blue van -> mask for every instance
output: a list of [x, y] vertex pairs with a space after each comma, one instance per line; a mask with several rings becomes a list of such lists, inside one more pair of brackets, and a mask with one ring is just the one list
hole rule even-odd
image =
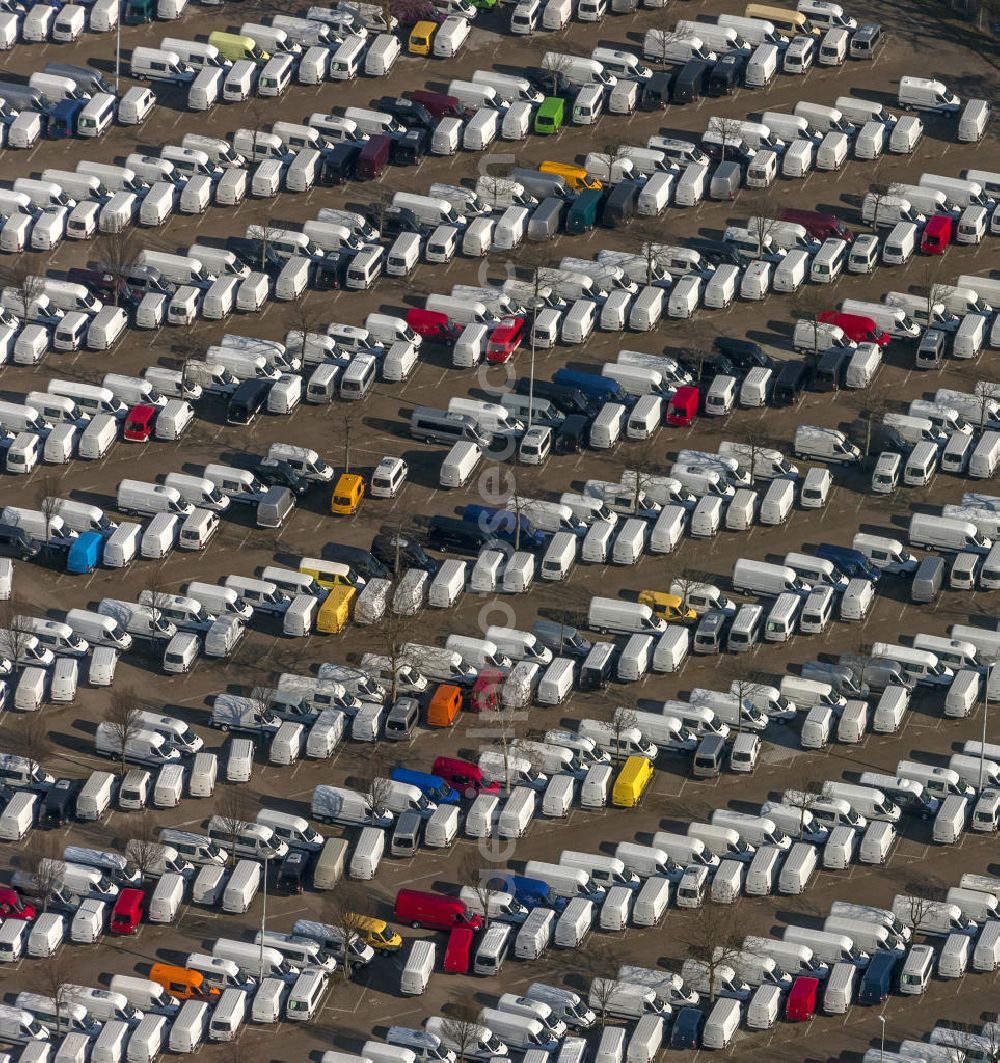
[[506, 872], [498, 872], [488, 881], [488, 888], [510, 893], [521, 904], [530, 909], [539, 906], [549, 907], [560, 912], [568, 903], [569, 898], [558, 896], [545, 881]]
[[880, 1005], [885, 1002], [895, 985], [897, 977], [897, 968], [901, 965], [902, 955], [898, 950], [878, 950], [872, 955], [869, 965], [863, 974], [858, 994], [858, 1002], [867, 1005]]
[[86, 532], [77, 536], [69, 550], [67, 560], [67, 572], [73, 574], [90, 574], [99, 566], [103, 553], [105, 538], [97, 532]]
[[76, 135], [78, 118], [88, 101], [80, 99], [63, 99], [47, 111], [45, 131], [46, 138], [55, 140], [71, 138]]
[[585, 395], [600, 402], [615, 401], [631, 407], [638, 397], [629, 395], [618, 382], [598, 374], [561, 368], [553, 376], [553, 382], [560, 386], [574, 388], [580, 391]]
[[815, 550], [815, 556], [829, 561], [849, 579], [858, 578], [867, 579], [873, 582], [879, 581], [881, 574], [881, 570], [859, 551], [849, 548], [826, 543], [820, 543]]
[[[527, 517], [523, 515], [518, 516], [515, 512], [477, 504], [470, 504], [463, 507], [461, 520], [474, 524], [495, 538], [519, 549], [539, 549], [544, 548], [548, 540], [546, 533], [535, 528]], [[518, 521], [520, 522], [520, 535], [519, 540], [516, 532]]]
[[391, 780], [415, 786], [429, 799], [439, 804], [459, 804], [460, 796], [442, 777], [431, 774], [403, 768], [394, 768], [390, 775]]

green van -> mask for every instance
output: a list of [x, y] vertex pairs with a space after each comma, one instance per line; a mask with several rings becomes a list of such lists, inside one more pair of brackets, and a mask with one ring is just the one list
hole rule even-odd
[[219, 31], [213, 31], [208, 38], [208, 43], [218, 49], [222, 58], [234, 63], [240, 60], [251, 60], [260, 64], [268, 62], [270, 57], [269, 53], [257, 46], [256, 42], [251, 37]]
[[601, 189], [586, 189], [579, 194], [570, 207], [565, 226], [567, 234], [579, 234], [594, 228], [597, 224], [600, 209], [604, 196]]
[[563, 125], [565, 101], [560, 97], [549, 96], [545, 98], [535, 115], [534, 124], [534, 133], [541, 135], [547, 135], [557, 133]]

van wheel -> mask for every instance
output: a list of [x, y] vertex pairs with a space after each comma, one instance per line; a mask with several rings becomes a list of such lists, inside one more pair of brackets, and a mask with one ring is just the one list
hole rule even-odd
[[477, 795], [475, 789], [471, 788], [467, 788], [464, 793], [464, 797], [468, 800], [474, 800]]
[[223, 724], [219, 724], [219, 728], [222, 732], [227, 733], [230, 731], [229, 725]]
[[419, 922], [415, 921], [411, 923], [411, 927], [414, 929], [419, 929], [421, 928], [421, 924]]

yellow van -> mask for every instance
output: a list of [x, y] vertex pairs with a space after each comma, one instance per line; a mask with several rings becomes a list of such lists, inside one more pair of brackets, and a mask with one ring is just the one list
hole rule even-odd
[[793, 35], [802, 35], [821, 36], [823, 32], [820, 28], [813, 25], [805, 15], [793, 10], [761, 4], [755, 4], [751, 3], [746, 6], [744, 17], [760, 19], [772, 22], [778, 32]]
[[303, 557], [300, 561], [299, 572], [305, 575], [312, 576], [320, 586], [330, 589], [343, 586], [347, 586], [359, 589], [363, 584], [349, 565], [310, 557]]
[[614, 782], [612, 796], [613, 806], [626, 808], [637, 806], [654, 775], [653, 763], [647, 758], [638, 756], [629, 756]]
[[376, 918], [351, 913], [349, 917], [351, 924], [365, 943], [377, 951], [398, 951], [403, 945], [403, 938], [391, 928], [386, 921]]
[[209, 35], [208, 43], [218, 49], [222, 58], [234, 62], [241, 60], [250, 60], [262, 64], [267, 62], [270, 58], [270, 54], [258, 46], [251, 37], [226, 32], [214, 31]]
[[601, 181], [589, 176], [586, 169], [578, 166], [546, 160], [538, 167], [539, 172], [555, 175], [562, 177], [573, 190], [578, 192], [587, 189], [593, 189], [600, 190], [603, 186]]
[[357, 593], [356, 589], [351, 586], [339, 586], [331, 589], [327, 597], [321, 605], [316, 616], [316, 632], [324, 634], [339, 634], [349, 622], [352, 605]]
[[429, 56], [432, 52], [434, 37], [438, 28], [437, 23], [425, 20], [420, 20], [413, 26], [408, 41], [408, 50], [409, 54], [420, 56]]
[[652, 590], [641, 590], [637, 599], [638, 604], [648, 606], [656, 616], [663, 619], [669, 623], [694, 623], [697, 619], [697, 614], [691, 607], [684, 609], [683, 600], [680, 596]]
[[351, 515], [357, 512], [365, 493], [364, 480], [360, 475], [345, 473], [339, 477], [332, 494], [330, 509], [331, 513], [342, 515]]

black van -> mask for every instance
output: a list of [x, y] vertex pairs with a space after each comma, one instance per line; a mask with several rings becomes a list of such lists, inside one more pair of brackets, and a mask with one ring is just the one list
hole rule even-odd
[[671, 99], [673, 103], [688, 103], [706, 95], [710, 77], [714, 64], [705, 60], [691, 59], [682, 68], [672, 88]]
[[371, 555], [390, 569], [395, 569], [397, 556], [400, 564], [403, 568], [416, 568], [425, 570], [432, 576], [436, 574], [439, 568], [439, 563], [428, 556], [419, 542], [412, 538], [392, 532], [375, 534], [372, 541]]
[[344, 183], [355, 178], [358, 159], [362, 150], [362, 145], [355, 143], [342, 143], [322, 151], [321, 155], [318, 181], [320, 185], [328, 186]]
[[778, 373], [773, 394], [773, 405], [780, 406], [795, 405], [801, 400], [803, 391], [807, 383], [808, 373], [806, 365], [801, 362], [788, 362], [783, 365]]
[[697, 251], [699, 255], [713, 265], [730, 264], [741, 266], [744, 264], [738, 250], [732, 242], [728, 241], [694, 237], [686, 240], [684, 246], [690, 250]]
[[719, 97], [733, 94], [742, 83], [747, 62], [747, 56], [740, 52], [734, 52], [723, 56], [716, 64], [709, 77], [707, 88], [707, 96]]
[[361, 548], [346, 545], [335, 542], [329, 542], [323, 549], [322, 555], [323, 559], [349, 565], [356, 573], [367, 581], [374, 578], [385, 579], [391, 579], [390, 569], [370, 552]]
[[493, 538], [489, 533], [478, 527], [476, 523], [436, 515], [431, 518], [428, 526], [427, 543], [429, 548], [445, 553], [449, 552], [464, 553], [474, 556]]
[[305, 876], [310, 864], [312, 854], [306, 850], [298, 849], [289, 849], [280, 866], [276, 882], [278, 892], [286, 894], [298, 894], [303, 892]]
[[81, 784], [77, 779], [61, 778], [46, 792], [42, 813], [39, 819], [39, 826], [45, 829], [60, 829], [75, 819], [76, 803]]
[[624, 225], [631, 221], [635, 214], [638, 197], [641, 186], [637, 181], [629, 180], [623, 180], [616, 185], [605, 202], [602, 223], [605, 227], [614, 228]]
[[31, 538], [23, 528], [13, 525], [0, 524], [0, 556], [16, 558], [22, 560], [27, 560], [37, 556], [41, 549], [41, 544]]
[[390, 157], [391, 164], [401, 166], [415, 166], [427, 154], [429, 145], [430, 137], [428, 130], [421, 128], [415, 128], [393, 136], [391, 140]]
[[241, 382], [230, 398], [228, 407], [227, 420], [229, 424], [247, 425], [251, 424], [266, 402], [273, 383], [272, 380], [249, 379]]
[[714, 341], [713, 347], [728, 359], [732, 364], [745, 371], [758, 367], [763, 368], [775, 368], [774, 359], [767, 355], [761, 345], [753, 341], [732, 337], [717, 336]]
[[598, 410], [588, 397], [577, 388], [535, 379], [533, 386], [529, 377], [521, 377], [515, 382], [515, 393], [526, 396], [532, 395], [536, 398], [548, 400], [558, 409], [565, 414], [580, 414], [588, 417], [596, 415]]
[[312, 285], [316, 290], [339, 290], [344, 289], [348, 269], [354, 258], [359, 252], [353, 249], [344, 248], [340, 250], [328, 253], [314, 263]]
[[640, 84], [639, 109], [643, 111], [655, 111], [665, 109], [670, 98], [674, 75], [670, 72], [658, 72], [645, 82]]
[[847, 368], [851, 357], [851, 352], [843, 349], [831, 348], [825, 352], [821, 357], [810, 382], [810, 389], [816, 391], [837, 391], [845, 386]]
[[579, 680], [579, 688], [584, 691], [605, 689], [609, 684], [616, 666], [618, 655], [618, 648], [612, 642], [602, 641], [593, 645], [587, 655], [581, 668]]
[[570, 414], [557, 426], [554, 442], [554, 451], [558, 454], [564, 454], [581, 453], [587, 446], [588, 438], [589, 418], [579, 414]]

